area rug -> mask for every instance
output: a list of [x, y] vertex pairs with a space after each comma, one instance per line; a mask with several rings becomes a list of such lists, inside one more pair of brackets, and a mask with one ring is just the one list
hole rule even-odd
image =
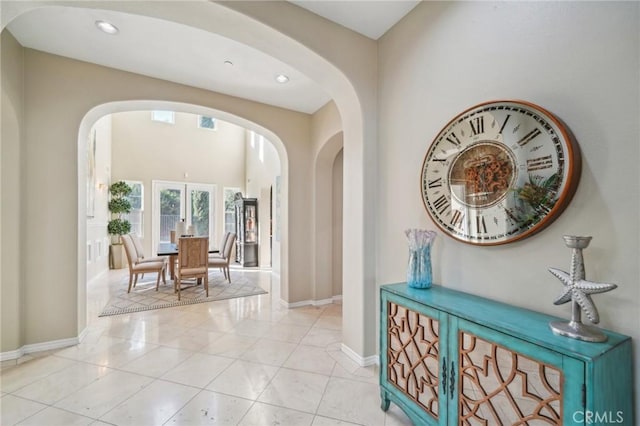
[[205, 297], [205, 291], [202, 285], [184, 288], [181, 292], [181, 298], [179, 302], [173, 288], [173, 281], [168, 279], [165, 286], [161, 280], [159, 289], [156, 293], [156, 274], [149, 274], [128, 293], [128, 275], [122, 285], [112, 297], [104, 308], [99, 317], [123, 314], [206, 302], [264, 294], [267, 292], [243, 276], [232, 276], [232, 284], [228, 283], [221, 274], [214, 273], [209, 276], [209, 297]]

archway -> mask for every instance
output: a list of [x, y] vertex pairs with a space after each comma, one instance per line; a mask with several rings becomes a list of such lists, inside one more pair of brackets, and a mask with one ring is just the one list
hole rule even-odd
[[[214, 117], [263, 135], [269, 135], [268, 138], [275, 148], [280, 159], [281, 171], [281, 181], [286, 183], [288, 179], [287, 154], [286, 148], [280, 138], [271, 131], [248, 120], [223, 111], [197, 105], [164, 101], [121, 101], [100, 105], [91, 109], [82, 120], [78, 134], [78, 164], [84, 164], [87, 153], [87, 141], [91, 128], [100, 118], [113, 113], [146, 110], [169, 110], [177, 112], [184, 112]], [[87, 235], [87, 218], [84, 212], [86, 204], [86, 168], [78, 167], [78, 236], [78, 251], [80, 255], [78, 261], [78, 318], [80, 323], [86, 322], [86, 314], [87, 292], [86, 288], [87, 282], [86, 258], [82, 260], [82, 254], [86, 255], [86, 236], [84, 242], [79, 235]], [[277, 265], [273, 267], [282, 275], [282, 267], [281, 263], [283, 245], [278, 245]], [[281, 202], [284, 206], [288, 205], [288, 190], [281, 192]], [[286, 233], [288, 229], [288, 221], [282, 220], [282, 232]], [[288, 184], [283, 186], [288, 188]]]
[[[20, 251], [22, 259], [56, 250], [61, 253], [56, 259], [39, 256], [41, 267], [23, 270], [21, 278], [24, 297], [29, 300], [21, 319], [24, 345], [74, 336], [83, 330], [84, 320], [70, 318], [70, 301], [84, 297], [65, 283], [78, 282], [85, 272], [68, 266], [74, 263], [82, 265], [86, 255], [77, 242], [86, 240], [85, 232], [77, 228], [84, 212], [70, 210], [68, 205], [84, 205], [84, 195], [77, 191], [79, 157], [70, 162], [64, 155], [77, 150], [78, 138], [89, 130], [86, 126], [99, 117], [101, 106], [130, 99], [159, 99], [215, 108], [246, 119], [278, 136], [288, 148], [288, 179], [283, 181], [283, 190], [288, 190], [290, 198], [302, 201], [283, 210], [283, 219], [292, 229], [283, 238], [295, 251], [283, 246], [283, 299], [288, 300], [306, 300], [312, 295], [309, 287], [284, 285], [290, 276], [302, 284], [311, 269], [309, 232], [313, 229], [306, 216], [296, 209], [308, 209], [312, 203], [308, 176], [313, 167], [307, 143], [311, 136], [309, 117], [211, 92], [92, 65], [32, 51], [28, 54], [29, 78], [35, 84], [25, 107], [29, 114], [23, 125], [29, 129], [23, 141], [29, 154], [36, 152], [53, 160], [45, 167], [33, 161], [23, 163], [21, 190], [24, 195], [23, 210], [32, 212], [54, 193], [64, 202], [49, 209], [48, 214], [57, 224], [55, 236], [37, 214], [22, 215], [21, 228], [25, 230]], [[374, 214], [375, 208], [372, 187], [375, 183], [376, 98], [376, 43], [353, 34], [340, 31], [338, 26], [321, 20], [287, 2], [260, 5], [250, 2], [227, 3], [197, 2], [165, 2], [161, 5], [144, 2], [83, 2], [82, 7], [148, 16], [220, 34], [254, 47], [291, 65], [322, 85], [334, 100], [344, 125], [345, 191], [356, 196], [345, 197], [345, 222], [344, 281], [350, 283], [343, 300], [348, 312], [344, 319], [344, 341], [355, 357], [363, 360], [375, 352], [375, 263]], [[79, 6], [74, 1], [46, 1], [35, 3], [16, 2], [3, 9], [3, 26], [16, 16], [38, 7]], [[35, 284], [45, 282], [51, 274], [55, 276], [56, 293]], [[45, 317], [43, 313], [52, 296], [61, 303]], [[77, 236], [76, 242], [60, 244], [59, 233]], [[311, 33], [301, 21], [310, 23], [315, 30]], [[336, 36], [340, 38], [342, 49], [336, 49]], [[267, 132], [263, 132], [270, 140], [276, 140]], [[343, 55], [346, 50], [358, 55]], [[46, 179], [53, 174], [56, 182]], [[50, 68], [40, 67], [45, 61]], [[53, 324], [43, 328], [42, 323]]]
[[343, 133], [339, 132], [331, 136], [321, 147], [315, 159], [314, 190], [314, 220], [315, 232], [313, 233], [315, 258], [313, 300], [317, 303], [329, 303], [334, 296], [333, 287], [333, 268], [339, 266], [341, 270], [341, 264], [335, 264], [333, 253], [334, 249], [333, 232], [334, 225], [333, 218], [334, 199], [333, 194], [333, 168], [337, 155], [343, 148]]

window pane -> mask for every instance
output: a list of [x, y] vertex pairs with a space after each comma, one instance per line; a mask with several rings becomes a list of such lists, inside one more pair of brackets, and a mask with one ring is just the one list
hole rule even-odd
[[172, 189], [163, 189], [160, 193], [160, 241], [170, 241], [170, 231], [175, 230], [176, 229], [176, 225], [180, 219], [181, 195], [181, 191]]
[[130, 202], [133, 210], [143, 210], [143, 186], [141, 182], [125, 181], [132, 189], [131, 193], [129, 194], [128, 199]]
[[134, 181], [124, 181], [133, 189], [127, 198], [131, 204], [132, 208], [129, 214], [124, 215], [124, 218], [131, 223], [131, 232], [140, 237], [143, 237], [143, 187], [142, 182]]
[[172, 124], [174, 123], [174, 112], [172, 111], [161, 111], [155, 110], [157, 111], [152, 111], [152, 120], [155, 121], [167, 123]]
[[235, 211], [231, 212], [225, 212], [225, 232], [235, 232]]
[[205, 116], [199, 116], [199, 120], [198, 124], [200, 128], [203, 128], [215, 130], [216, 128], [216, 121], [214, 118]]
[[209, 191], [192, 190], [191, 195], [191, 215], [190, 222], [194, 228], [194, 232], [196, 236], [209, 236], [209, 205], [210, 207], [209, 198]]
[[128, 214], [123, 214], [123, 218], [127, 220], [131, 223], [131, 230], [130, 232], [140, 237], [143, 237], [143, 212], [140, 210], [135, 210]]
[[235, 223], [236, 219], [235, 208], [235, 194], [241, 190], [238, 188], [224, 188], [225, 218], [225, 232], [236, 232], [236, 227]]

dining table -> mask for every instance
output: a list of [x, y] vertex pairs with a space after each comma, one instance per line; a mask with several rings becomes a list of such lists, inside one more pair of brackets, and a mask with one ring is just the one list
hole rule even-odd
[[[175, 265], [178, 253], [178, 247], [177, 243], [166, 242], [162, 242], [158, 244], [157, 251], [157, 256], [169, 256], [169, 270], [171, 279], [175, 281]], [[209, 254], [215, 253], [219, 253], [221, 251], [216, 248], [212, 248], [209, 250]]]

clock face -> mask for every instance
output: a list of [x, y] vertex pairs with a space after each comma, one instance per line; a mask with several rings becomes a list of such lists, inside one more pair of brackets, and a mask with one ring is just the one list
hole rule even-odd
[[438, 226], [447, 234], [463, 242], [479, 245], [494, 245], [508, 243], [531, 235], [545, 227], [564, 210], [576, 189], [580, 173], [580, 158], [578, 148], [567, 129], [552, 114], [538, 106], [523, 101], [496, 101], [477, 105], [463, 112], [450, 121], [434, 140], [427, 152], [422, 168], [421, 191], [426, 210]]

